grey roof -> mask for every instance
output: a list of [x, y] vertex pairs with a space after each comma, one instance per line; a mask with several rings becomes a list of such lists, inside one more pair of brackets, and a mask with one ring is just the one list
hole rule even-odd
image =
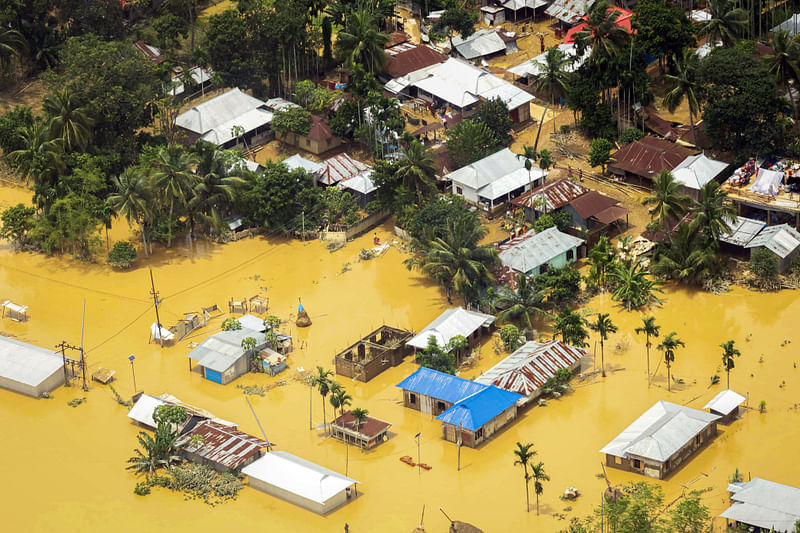
[[418, 334], [409, 340], [406, 344], [421, 349], [427, 348], [429, 336], [434, 336], [440, 346], [445, 346], [455, 335], [461, 335], [467, 338], [482, 326], [490, 326], [494, 321], [494, 316], [458, 307], [449, 309], [445, 311]]
[[623, 458], [634, 456], [664, 462], [700, 433], [710, 424], [721, 418], [695, 409], [660, 400], [623, 431], [599, 452]]
[[516, 11], [525, 7], [536, 9], [540, 7], [544, 6], [548, 4], [548, 0], [508, 0], [503, 3], [503, 7]]
[[719, 413], [724, 416], [731, 412], [745, 401], [745, 397], [729, 389], [727, 389], [717, 394], [713, 399], [706, 404], [703, 408], [708, 409], [714, 412]]
[[499, 257], [503, 265], [521, 273], [527, 273], [550, 261], [569, 250], [577, 247], [584, 243], [583, 239], [561, 232], [555, 226], [538, 233], [532, 229], [522, 236], [512, 240], [507, 247], [500, 252]]
[[196, 106], [180, 115], [176, 118], [176, 125], [202, 136], [203, 140], [221, 144], [233, 139], [232, 130], [233, 126], [241, 126], [248, 132], [271, 121], [273, 116], [271, 111], [264, 109], [265, 102], [248, 95], [235, 88]]
[[282, 161], [291, 171], [297, 168], [302, 168], [313, 174], [318, 171], [323, 167], [322, 163], [315, 162], [305, 158], [297, 154], [296, 154]]
[[786, 533], [795, 531], [795, 524], [800, 518], [800, 488], [777, 483], [759, 478], [754, 478], [750, 482], [729, 486], [729, 490], [735, 490], [731, 495], [731, 499], [734, 503], [727, 510], [722, 513], [721, 517], [764, 529]]
[[505, 148], [480, 160], [459, 169], [444, 176], [444, 180], [449, 180], [470, 189], [477, 191], [478, 196], [492, 200], [502, 197], [513, 191], [548, 174], [537, 167], [532, 167], [530, 174], [525, 168], [524, 159], [520, 158], [509, 149]]
[[221, 331], [209, 337], [186, 356], [196, 361], [199, 365], [217, 372], [223, 372], [233, 365], [236, 361], [246, 353], [241, 344], [246, 337], [256, 338], [256, 349], [262, 348], [266, 343], [266, 337], [264, 333], [245, 328], [233, 331]]
[[62, 370], [63, 364], [62, 357], [49, 350], [15, 340], [4, 336], [0, 336], [0, 377], [26, 385], [36, 387], [55, 373]]
[[785, 20], [785, 21], [771, 29], [772, 32], [777, 32], [782, 29], [789, 31], [789, 35], [792, 36], [800, 33], [800, 14], [795, 13], [792, 17]]
[[[547, 51], [520, 64], [506, 70], [518, 76], [528, 77], [529, 76], [538, 76], [544, 72], [544, 68], [546, 64], [546, 57]], [[557, 46], [571, 62], [565, 65], [565, 72], [574, 72], [582, 65], [589, 56], [591, 52], [591, 47], [587, 47], [583, 55], [578, 58], [577, 51], [577, 45], [573, 43], [567, 44], [559, 44]]]
[[466, 59], [473, 59], [506, 50], [506, 44], [495, 29], [491, 29], [480, 30], [475, 32], [467, 38], [463, 38], [459, 35], [451, 38], [456, 51]]
[[581, 17], [585, 15], [596, 0], [554, 0], [552, 4], [545, 10], [545, 13], [562, 21], [568, 24], [573, 25], [579, 22]]
[[249, 329], [254, 331], [263, 332], [267, 329], [264, 324], [264, 320], [252, 314], [245, 314], [237, 319], [238, 321], [244, 329]]
[[342, 180], [338, 184], [339, 189], [348, 189], [359, 193], [365, 195], [377, 190], [377, 188], [371, 180], [372, 169], [370, 169], [360, 173], [354, 177]]
[[765, 247], [780, 257], [785, 258], [788, 256], [800, 246], [800, 234], [793, 228], [787, 224], [781, 224], [779, 225], [766, 227], [745, 246], [746, 248]]
[[734, 220], [729, 222], [730, 232], [720, 236], [720, 241], [730, 244], [742, 247], [746, 246], [762, 229], [766, 227], [766, 223], [761, 221], [739, 216]]
[[711, 159], [702, 154], [690, 155], [673, 169], [672, 173], [676, 181], [691, 189], [699, 190], [702, 186], [716, 178], [728, 165], [727, 163]]

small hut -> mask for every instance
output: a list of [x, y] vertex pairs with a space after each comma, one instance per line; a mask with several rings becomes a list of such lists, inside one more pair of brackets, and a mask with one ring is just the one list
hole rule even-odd
[[296, 321], [296, 327], [306, 327], [311, 326], [312, 322], [307, 312], [304, 308], [301, 301], [298, 306], [298, 315]]
[[729, 389], [719, 392], [711, 401], [704, 406], [704, 409], [708, 409], [711, 414], [722, 417], [719, 422], [726, 425], [731, 424], [738, 416], [740, 406], [747, 398]]

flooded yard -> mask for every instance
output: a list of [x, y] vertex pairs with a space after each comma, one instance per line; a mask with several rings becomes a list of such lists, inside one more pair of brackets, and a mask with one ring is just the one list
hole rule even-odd
[[[346, 522], [352, 531], [412, 531], [425, 505], [425, 530], [446, 532], [448, 523], [437, 509], [441, 505], [452, 518], [471, 522], [488, 532], [532, 530], [551, 532], [567, 525], [563, 517], [585, 516], [599, 500], [606, 481], [597, 477], [604, 459], [597, 451], [658, 399], [700, 408], [725, 386], [719, 343], [733, 338], [742, 354], [731, 374], [731, 388], [748, 396], [751, 409], [730, 426], [720, 426], [720, 436], [662, 483], [669, 501], [686, 490], [707, 490], [702, 497], [715, 516], [727, 506], [726, 480], [737, 466], [745, 474], [797, 485], [800, 465], [790, 459], [800, 439], [799, 336], [794, 325], [800, 310], [796, 292], [756, 293], [737, 288], [721, 296], [669, 286], [663, 307], [653, 311], [663, 335], [674, 330], [687, 346], [677, 351], [672, 373], [684, 382], [666, 390], [666, 372], [657, 349], [651, 355], [655, 378], [648, 389], [644, 339], [633, 333], [643, 315], [622, 311], [604, 294], [589, 301], [588, 309], [610, 313], [619, 330], [606, 344], [607, 378], [601, 379], [589, 357], [573, 391], [543, 407], [532, 407], [478, 449], [462, 448], [461, 471], [456, 471], [457, 447], [441, 438], [441, 424], [427, 415], [402, 407], [402, 394], [394, 385], [417, 368], [410, 358], [367, 383], [336, 377], [353, 397], [353, 404], [392, 424], [389, 441], [365, 453], [309, 429], [309, 394], [314, 426], [322, 423], [321, 398], [299, 379], [300, 369], [333, 368], [334, 355], [383, 323], [419, 331], [448, 306], [442, 290], [401, 263], [408, 256], [396, 246], [374, 260], [358, 261], [358, 251], [371, 246], [371, 232], [332, 254], [323, 243], [258, 237], [224, 245], [200, 243], [191, 251], [177, 243], [128, 272], [114, 272], [104, 264], [82, 264], [67, 258], [13, 252], [5, 242], [0, 248], [0, 298], [28, 305], [30, 319], [22, 324], [3, 318], [0, 332], [43, 347], [80, 342], [82, 300], [86, 300], [85, 346], [90, 373], [99, 366], [116, 370], [115, 388], [126, 399], [134, 392], [129, 354], [134, 354], [137, 388], [155, 396], [166, 392], [237, 423], [244, 432], [261, 435], [239, 385], [274, 385], [265, 396], [248, 396], [268, 436], [278, 448], [344, 474], [360, 481], [357, 499], [323, 517], [247, 487], [236, 500], [213, 507], [158, 487], [145, 497], [133, 495], [136, 477], [124, 470], [139, 431], [107, 387], [93, 382], [88, 393], [77, 386], [55, 389], [52, 399], [37, 400], [0, 389], [0, 417], [4, 429], [0, 447], [1, 494], [7, 531], [148, 531], [168, 522], [172, 531], [342, 531]], [[152, 266], [163, 325], [173, 324], [184, 313], [261, 293], [269, 298], [270, 312], [289, 322], [282, 329], [295, 337], [288, 370], [275, 377], [248, 374], [225, 387], [205, 380], [188, 366], [189, 345], [220, 329], [222, 317], [170, 348], [148, 343], [148, 327], [155, 321], [147, 265]], [[532, 442], [551, 479], [541, 497], [541, 516], [526, 512], [521, 468], [513, 466], [512, 450], [517, 441]], [[491, 339], [483, 345], [478, 364], [461, 375], [473, 379], [502, 358]], [[421, 460], [433, 468], [421, 473], [398, 460], [403, 455], [417, 456], [417, 432], [421, 432]], [[299, 297], [314, 323], [304, 330], [293, 326]], [[0, 206], [26, 200], [25, 191], [1, 187]], [[612, 484], [644, 480], [640, 476], [608, 469]], [[564, 502], [558, 498], [569, 485], [583, 492], [577, 502]], [[389, 222], [376, 230], [383, 242], [394, 241]], [[118, 222], [111, 240], [123, 239], [129, 230]], [[66, 402], [85, 397], [87, 401], [73, 408]], [[719, 374], [722, 384], [709, 386], [713, 374]], [[766, 414], [756, 410], [766, 400]]]

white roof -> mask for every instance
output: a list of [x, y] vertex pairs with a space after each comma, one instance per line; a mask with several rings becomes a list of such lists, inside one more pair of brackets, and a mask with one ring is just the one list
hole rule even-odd
[[267, 100], [265, 104], [268, 109], [275, 111], [279, 109], [290, 108], [296, 108], [300, 107], [299, 105], [282, 98], [272, 98]]
[[[535, 77], [539, 75], [543, 72], [546, 61], [546, 52], [545, 52], [518, 65], [507, 70], [518, 76], [525, 77], [531, 76]], [[573, 61], [565, 66], [565, 71], [570, 72], [576, 71], [584, 62], [589, 56], [591, 52], [591, 47], [587, 48], [582, 56], [578, 57], [577, 52], [577, 45], [573, 43], [568, 44], [559, 44], [558, 47], [564, 54], [567, 58], [571, 58]]]
[[503, 3], [503, 7], [516, 11], [525, 7], [536, 9], [540, 7], [544, 6], [548, 4], [548, 0], [508, 0]]
[[721, 418], [695, 409], [664, 401], [659, 401], [644, 413], [599, 452], [625, 458], [631, 455], [651, 459], [663, 463], [711, 424]]
[[475, 32], [467, 38], [463, 38], [459, 35], [452, 38], [452, 42], [457, 52], [466, 59], [473, 59], [506, 50], [506, 44], [495, 29], [491, 29], [480, 30]]
[[267, 341], [264, 333], [243, 327], [239, 330], [219, 332], [207, 338], [186, 356], [197, 361], [198, 365], [219, 372], [224, 372], [234, 364], [247, 351], [240, 345], [247, 336], [256, 339], [256, 348], [263, 347]]
[[377, 188], [373, 183], [371, 179], [372, 169], [362, 172], [351, 178], [343, 180], [338, 183], [338, 187], [341, 189], [348, 189], [359, 193], [365, 195], [377, 190]]
[[6, 337], [0, 335], [0, 377], [30, 386], [38, 386], [56, 372], [62, 370], [63, 366], [62, 357], [52, 351]]
[[780, 257], [784, 259], [800, 246], [800, 234], [793, 228], [787, 224], [781, 224], [779, 225], [766, 227], [747, 244], [744, 248], [765, 247]]
[[723, 415], [727, 415], [744, 402], [747, 398], [729, 389], [727, 389], [719, 393], [702, 408], [714, 411]]
[[736, 490], [730, 495], [734, 504], [721, 514], [722, 517], [767, 530], [773, 530], [780, 533], [786, 533], [795, 531], [795, 524], [800, 518], [800, 489], [792, 486], [777, 483], [759, 478], [753, 478], [750, 482], [741, 484], [736, 487], [728, 487]]
[[357, 481], [288, 453], [280, 451], [274, 451], [269, 453], [242, 469], [242, 473], [250, 477], [323, 505], [329, 500], [352, 485], [358, 483]]
[[243, 328], [248, 329], [255, 331], [262, 332], [267, 330], [266, 326], [264, 324], [264, 320], [254, 315], [250, 314], [246, 314], [237, 319]]
[[[235, 88], [196, 106], [178, 116], [176, 120], [176, 125], [203, 136], [215, 130], [224, 137], [223, 129], [226, 125], [229, 131], [231, 126], [236, 125], [244, 126], [254, 121], [258, 122], [265, 119], [268, 113], [269, 118], [267, 122], [271, 121], [272, 114], [265, 110], [259, 114], [250, 112], [264, 106], [265, 102], [244, 93], [237, 88]], [[236, 123], [236, 119], [247, 114], [244, 123]]]
[[159, 398], [144, 394], [141, 396], [130, 410], [127, 416], [132, 419], [150, 428], [155, 429], [157, 425], [153, 419], [152, 416], [156, 408], [163, 405], [167, 405], [167, 402]]
[[[506, 176], [523, 170], [527, 179], [527, 171], [524, 165], [524, 159], [520, 158], [509, 149], [505, 148], [493, 154], [459, 169], [444, 176], [444, 179], [452, 181], [470, 189], [478, 191], [479, 195], [489, 197], [482, 194], [482, 189]], [[545, 174], [539, 169], [533, 166], [530, 179], [535, 180]]]
[[166, 328], [162, 326], [159, 332], [159, 326], [155, 322], [150, 325], [150, 333], [153, 339], [159, 339], [170, 340], [174, 339], [174, 334]]
[[690, 19], [696, 22], [702, 22], [706, 21], [711, 20], [712, 16], [708, 11], [702, 10], [693, 10], [689, 15]]
[[714, 43], [708, 42], [701, 46], [697, 48], [696, 52], [695, 52], [697, 56], [701, 59], [705, 57], [711, 52], [713, 48], [722, 46], [723, 43], [720, 40]]
[[[201, 85], [211, 79], [212, 70], [208, 69], [204, 69], [200, 67], [195, 67], [190, 70], [191, 79], [197, 84]], [[175, 96], [182, 94], [185, 90], [184, 84], [181, 81], [181, 76], [172, 76], [172, 88], [169, 93]]]
[[729, 220], [730, 232], [720, 236], [720, 241], [743, 247], [747, 245], [762, 229], [766, 227], [766, 222], [739, 216], [738, 216], [733, 220]]
[[271, 122], [274, 116], [272, 112], [264, 109], [257, 108], [246, 112], [225, 122], [205, 133], [202, 137], [203, 140], [220, 145], [224, 144], [236, 138], [234, 131], [234, 127], [241, 127], [245, 133], [252, 131]]
[[461, 335], [467, 338], [480, 327], [490, 325], [495, 321], [493, 316], [459, 307], [446, 310], [418, 334], [409, 340], [406, 344], [421, 349], [426, 349], [429, 337], [434, 336], [440, 346], [445, 346], [455, 335]]
[[699, 190], [702, 186], [716, 178], [729, 164], [711, 159], [702, 154], [698, 154], [689, 156], [671, 171], [676, 181], [691, 189]]
[[297, 154], [296, 154], [282, 161], [291, 171], [297, 168], [303, 168], [311, 173], [315, 173], [323, 167], [322, 163], [315, 162], [305, 158]]
[[790, 36], [800, 33], [800, 14], [795, 13], [792, 17], [787, 19], [783, 22], [777, 26], [771, 29], [772, 32], [777, 32], [782, 29], [784, 30], [788, 30]]
[[577, 247], [584, 243], [584, 240], [572, 235], [559, 231], [557, 227], [552, 227], [538, 233], [533, 230], [528, 231], [519, 242], [501, 251], [498, 257], [503, 265], [517, 272], [527, 273], [550, 261], [569, 250]]
[[533, 167], [530, 173], [525, 169], [518, 169], [509, 174], [505, 175], [480, 189], [477, 194], [481, 197], [491, 200], [503, 198], [510, 192], [523, 187], [547, 174], [540, 169]]

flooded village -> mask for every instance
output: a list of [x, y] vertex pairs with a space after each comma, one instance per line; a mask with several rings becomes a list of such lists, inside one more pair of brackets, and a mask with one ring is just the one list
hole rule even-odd
[[[5, 429], [0, 448], [4, 531], [199, 531], [267, 528], [271, 531], [429, 531], [665, 532], [800, 531], [800, 466], [793, 459], [800, 436], [800, 375], [795, 318], [800, 312], [800, 209], [794, 79], [773, 81], [770, 61], [783, 42], [789, 62], [800, 63], [791, 7], [772, 6], [763, 21], [721, 0], [687, 4], [642, 0], [637, 4], [554, 2], [410, 3], [312, 8], [256, 2], [200, 2], [190, 13], [126, 2], [102, 16], [45, 2], [52, 21], [21, 8], [0, 18], [7, 29], [0, 98], [0, 417]], [[41, 46], [19, 22], [30, 20], [50, 29], [60, 42], [60, 60], [43, 68], [31, 54]], [[253, 37], [249, 20], [288, 20], [295, 16], [306, 22], [281, 28], [310, 40], [296, 49], [269, 32]], [[758, 93], [764, 107], [734, 128], [716, 105]], [[606, 37], [624, 53], [632, 84], [609, 78], [599, 51]], [[379, 35], [380, 60], [347, 47], [368, 40], [352, 21], [361, 19]], [[748, 74], [769, 74], [770, 91], [743, 81], [724, 89], [733, 64]], [[255, 41], [285, 58], [259, 57], [245, 69], [222, 60], [256, 53]], [[101, 70], [118, 73], [130, 94], [121, 99]], [[689, 68], [697, 79], [698, 105], [679, 80]], [[653, 18], [677, 14], [687, 20], [660, 27]], [[714, 30], [726, 8], [739, 23]], [[89, 60], [103, 53], [109, 61], [96, 71]]]

